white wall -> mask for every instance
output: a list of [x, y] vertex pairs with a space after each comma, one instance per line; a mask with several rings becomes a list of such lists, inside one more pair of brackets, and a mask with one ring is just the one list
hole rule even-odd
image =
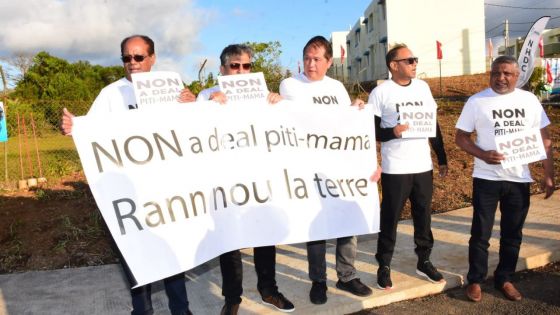
[[453, 76], [457, 75], [481, 73], [485, 72], [485, 41], [484, 4], [483, 0], [387, 0], [387, 35], [389, 47], [395, 43], [405, 43], [420, 60], [418, 65], [417, 72], [418, 77], [439, 77], [439, 65], [436, 55], [436, 39], [442, 43], [443, 57], [441, 61], [442, 76]]
[[[328, 74], [331, 77], [340, 81], [348, 81], [348, 75], [346, 67], [347, 63], [347, 58], [348, 54], [346, 44], [346, 37], [349, 32], [345, 31], [343, 32], [335, 32], [331, 33], [331, 42], [333, 50], [333, 64]], [[341, 46], [346, 50], [344, 64], [341, 64]]]

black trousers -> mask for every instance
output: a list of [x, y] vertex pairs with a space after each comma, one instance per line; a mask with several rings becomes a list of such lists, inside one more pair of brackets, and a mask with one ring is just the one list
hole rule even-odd
[[500, 226], [500, 237], [499, 262], [494, 274], [494, 281], [496, 286], [500, 286], [505, 282], [510, 281], [512, 275], [515, 271], [522, 239], [522, 229], [527, 216], [530, 203], [530, 183], [521, 183], [505, 181], [496, 181], [473, 178], [473, 206], [474, 210], [471, 228], [471, 237], [469, 241], [469, 268], [467, 279], [469, 283], [481, 283], [486, 279], [488, 268], [488, 249], [497, 207], [499, 202], [501, 215]]
[[433, 188], [433, 173], [431, 170], [427, 172], [411, 174], [388, 174], [382, 173], [381, 177], [382, 195], [380, 218], [380, 231], [378, 238], [376, 258], [380, 266], [390, 266], [396, 241], [397, 231], [397, 226], [402, 210], [407, 199], [411, 201], [411, 210], [414, 228], [414, 235], [415, 251], [418, 256], [420, 262], [428, 260], [434, 243], [433, 235], [431, 229], [431, 207]]
[[[220, 255], [220, 264], [222, 276], [222, 294], [225, 298], [227, 304], [237, 304], [241, 303], [241, 296], [243, 292], [242, 284], [243, 272], [241, 257], [239, 249]], [[257, 275], [257, 288], [262, 297], [274, 295], [278, 292], [275, 276], [276, 254], [276, 246], [266, 246], [264, 247], [258, 247], [254, 248], [254, 262]]]

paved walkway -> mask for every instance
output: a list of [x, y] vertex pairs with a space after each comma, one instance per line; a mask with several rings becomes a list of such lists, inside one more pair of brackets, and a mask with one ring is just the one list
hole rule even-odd
[[[371, 297], [359, 298], [335, 288], [336, 274], [334, 267], [334, 246], [330, 243], [327, 254], [328, 270], [328, 302], [320, 306], [313, 305], [308, 300], [310, 285], [307, 275], [306, 251], [303, 245], [279, 246], [277, 258], [277, 279], [280, 289], [296, 306], [295, 314], [341, 314], [432, 294], [462, 285], [467, 269], [467, 248], [471, 219], [472, 207], [433, 216], [433, 229], [436, 242], [432, 260], [445, 277], [446, 284], [433, 284], [420, 278], [415, 272], [416, 258], [413, 251], [412, 224], [410, 220], [400, 222], [396, 250], [392, 265], [392, 277], [395, 288], [389, 291], [375, 290]], [[94, 267], [0, 275], [0, 314], [130, 314], [129, 294], [119, 265], [106, 265]], [[524, 231], [524, 239], [517, 268], [518, 270], [535, 268], [560, 259], [560, 191], [549, 200], [543, 200], [542, 195], [532, 197], [532, 204]], [[193, 314], [218, 314], [223, 304], [220, 287], [221, 277], [217, 260], [213, 260], [186, 273], [187, 288]], [[244, 250], [244, 294], [240, 314], [271, 314], [278, 313], [260, 303], [256, 287], [256, 276], [253, 269], [252, 250]], [[375, 261], [376, 235], [360, 237], [356, 266], [363, 283], [375, 287], [377, 265]], [[156, 314], [167, 314], [167, 299], [161, 285], [154, 287], [153, 301]], [[490, 250], [490, 271], [497, 265], [499, 222], [497, 218]]]

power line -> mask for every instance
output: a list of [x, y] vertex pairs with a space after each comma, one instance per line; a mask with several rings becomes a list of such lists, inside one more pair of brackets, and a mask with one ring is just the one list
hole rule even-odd
[[[519, 25], [532, 24], [535, 22], [533, 21], [531, 22], [507, 22], [511, 25]], [[485, 32], [487, 34], [502, 26], [504, 24], [503, 22], [493, 27]], [[550, 20], [552, 20], [560, 18], [560, 16], [555, 16], [557, 17], [551, 17]]]
[[539, 8], [531, 7], [523, 7], [513, 6], [503, 5], [488, 3], [484, 3], [485, 5], [490, 6], [500, 7], [507, 8], [519, 9], [536, 10], [560, 10], [560, 7], [543, 7]]

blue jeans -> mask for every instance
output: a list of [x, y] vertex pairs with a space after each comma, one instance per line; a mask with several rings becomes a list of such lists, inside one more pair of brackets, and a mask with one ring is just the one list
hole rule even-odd
[[499, 201], [501, 214], [500, 227], [499, 263], [494, 273], [495, 286], [499, 287], [510, 280], [511, 276], [515, 271], [522, 239], [522, 230], [528, 211], [530, 203], [530, 183], [521, 183], [505, 181], [495, 181], [473, 178], [473, 206], [474, 210], [471, 229], [471, 237], [469, 241], [469, 268], [467, 279], [469, 283], [480, 283], [485, 280], [488, 270], [488, 249], [497, 207]]
[[[188, 314], [189, 307], [185, 283], [185, 278], [183, 273], [181, 273], [163, 280], [166, 293], [169, 301], [168, 305], [172, 315], [184, 315]], [[133, 308], [132, 315], [150, 315], [154, 313], [153, 310], [151, 298], [151, 284], [148, 284], [131, 290], [132, 304]]]
[[[179, 274], [163, 279], [166, 294], [169, 301], [168, 306], [172, 315], [185, 315], [190, 313], [189, 308], [189, 304], [186, 289], [184, 273], [179, 273]], [[132, 306], [133, 308], [131, 315], [150, 315], [154, 314], [151, 297], [151, 284], [147, 284], [130, 290]], [[114, 249], [117, 253], [120, 259], [123, 270], [131, 287], [137, 284], [137, 283], [120, 251], [113, 241]]]

